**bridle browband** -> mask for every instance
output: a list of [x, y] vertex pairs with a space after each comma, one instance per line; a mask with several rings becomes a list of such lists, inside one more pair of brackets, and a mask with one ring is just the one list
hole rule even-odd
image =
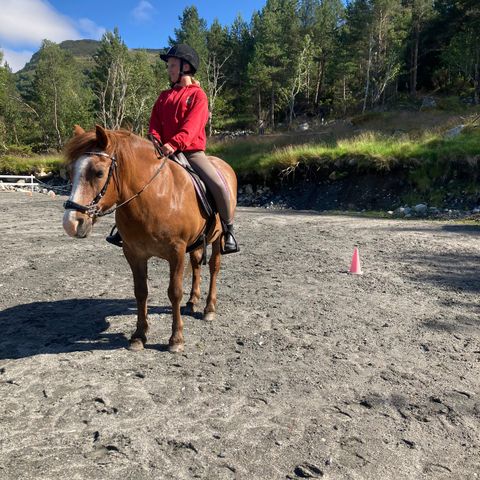
[[[117, 167], [117, 161], [115, 155], [110, 155], [104, 152], [95, 152], [84, 152], [85, 155], [95, 155], [110, 158], [111, 162], [107, 178], [101, 190], [89, 204], [83, 205], [77, 203], [70, 200], [65, 201], [63, 206], [65, 210], [74, 210], [87, 215], [90, 217], [101, 217], [112, 213], [122, 206], [128, 203], [141, 194], [157, 176], [166, 164], [167, 157], [162, 155], [157, 158], [163, 158], [163, 162], [150, 179], [139, 191], [122, 203], [105, 211], [101, 211], [99, 208], [99, 203], [105, 194], [112, 178]], [[159, 151], [158, 144], [154, 144], [157, 155]]]

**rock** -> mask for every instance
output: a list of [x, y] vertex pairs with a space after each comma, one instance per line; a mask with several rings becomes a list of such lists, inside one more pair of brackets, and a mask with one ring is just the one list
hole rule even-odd
[[395, 215], [402, 217], [405, 215], [405, 209], [404, 207], [401, 207], [397, 208], [394, 212]]
[[251, 184], [247, 184], [245, 187], [245, 193], [248, 195], [252, 195], [253, 193], [253, 188]]
[[67, 172], [65, 168], [60, 168], [59, 173], [61, 178], [65, 180], [68, 180], [68, 176]]
[[42, 180], [46, 180], [51, 178], [55, 175], [54, 174], [53, 172], [46, 172], [44, 168], [41, 168], [39, 173], [35, 176], [39, 179]]
[[417, 214], [424, 215], [427, 213], [428, 209], [427, 205], [423, 204], [417, 204], [414, 208], [414, 210]]
[[309, 130], [309, 124], [306, 122], [299, 124], [298, 129], [301, 131], [305, 131]]
[[20, 179], [15, 183], [18, 185], [24, 185], [26, 183], [24, 179]]
[[444, 136], [446, 138], [454, 138], [458, 136], [462, 131], [465, 127], [465, 125], [459, 125], [447, 131]]
[[425, 96], [422, 100], [422, 104], [420, 108], [420, 109], [429, 108], [436, 108], [437, 106], [435, 99], [433, 97]]
[[48, 196], [52, 198], [55, 198], [56, 195], [54, 191], [50, 190], [49, 192], [48, 190]]
[[299, 465], [295, 468], [294, 472], [297, 477], [306, 478], [320, 478], [324, 476], [323, 472], [320, 468], [315, 465], [308, 463], [304, 463], [306, 464]]

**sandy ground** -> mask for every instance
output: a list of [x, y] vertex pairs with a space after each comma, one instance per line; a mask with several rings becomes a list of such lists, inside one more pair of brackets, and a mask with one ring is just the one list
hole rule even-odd
[[[120, 250], [102, 241], [114, 219], [103, 220], [88, 240], [74, 240], [64, 234], [61, 224], [63, 199], [13, 192], [0, 194], [0, 332], [0, 479], [260, 479], [311, 478], [344, 479], [475, 479], [480, 476], [480, 420], [479, 227], [448, 223], [370, 219], [240, 208], [237, 221], [242, 253], [223, 258], [217, 321], [208, 324], [198, 316], [185, 316], [186, 353], [174, 356], [165, 350], [171, 327], [168, 298], [166, 263], [155, 259], [150, 266], [150, 342], [147, 349], [136, 354], [125, 349], [136, 319], [131, 274]], [[354, 244], [359, 244], [364, 276], [347, 275]]]

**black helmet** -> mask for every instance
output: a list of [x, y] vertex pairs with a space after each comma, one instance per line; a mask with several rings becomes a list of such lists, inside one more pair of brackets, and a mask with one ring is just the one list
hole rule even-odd
[[[169, 49], [167, 53], [160, 55], [160, 58], [166, 62], [167, 62], [170, 57], [178, 58], [183, 61], [188, 62], [190, 65], [192, 70], [192, 74], [195, 74], [198, 69], [200, 61], [199, 57], [196, 51], [191, 47], [185, 44], [179, 44], [173, 46]], [[181, 71], [183, 74], [183, 64], [181, 67]]]

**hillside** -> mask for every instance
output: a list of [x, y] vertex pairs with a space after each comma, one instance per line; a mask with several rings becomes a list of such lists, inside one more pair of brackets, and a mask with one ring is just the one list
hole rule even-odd
[[[69, 51], [87, 74], [94, 66], [94, 61], [93, 57], [100, 45], [100, 41], [86, 39], [81, 40], [67, 40], [59, 44], [60, 48]], [[20, 70], [15, 74], [17, 86], [22, 95], [28, 98], [28, 94], [39, 58], [39, 50], [32, 55], [32, 57], [22, 70]], [[129, 49], [133, 51], [140, 50], [146, 51], [152, 64], [156, 62], [162, 49]]]

